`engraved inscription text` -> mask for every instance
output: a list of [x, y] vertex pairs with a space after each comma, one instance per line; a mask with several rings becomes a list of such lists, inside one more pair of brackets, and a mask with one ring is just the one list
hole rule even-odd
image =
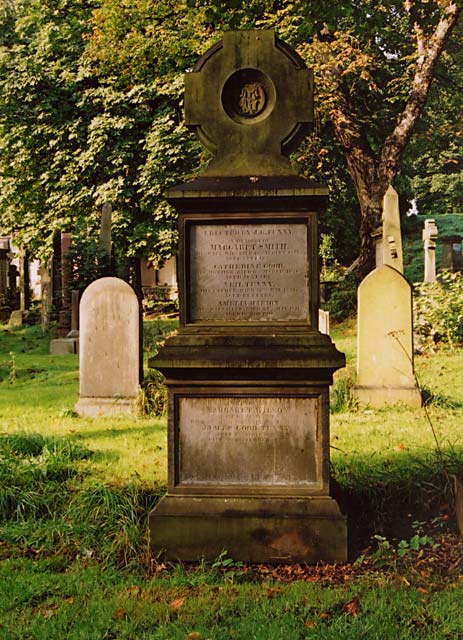
[[192, 225], [190, 232], [190, 310], [192, 321], [307, 321], [309, 303], [307, 229], [306, 224], [294, 223], [266, 223], [262, 224], [244, 224]]
[[179, 479], [181, 484], [247, 484], [278, 485], [296, 484], [301, 486], [317, 482], [318, 472], [317, 414], [318, 398], [296, 397], [185, 397], [179, 399], [178, 432], [179, 460]]

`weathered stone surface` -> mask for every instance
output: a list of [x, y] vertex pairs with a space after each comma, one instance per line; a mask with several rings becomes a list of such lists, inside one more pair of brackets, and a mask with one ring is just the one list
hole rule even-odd
[[164, 373], [168, 390], [168, 493], [150, 514], [151, 548], [174, 561], [216, 557], [225, 548], [235, 559], [253, 562], [338, 561], [347, 559], [346, 522], [329, 493], [329, 385], [334, 371], [346, 362], [328, 337], [318, 331], [319, 290], [317, 244], [318, 212], [325, 210], [327, 189], [294, 175], [287, 156], [312, 118], [311, 74], [293, 51], [265, 30], [224, 34], [224, 40], [205, 54], [186, 79], [185, 109], [187, 123], [214, 155], [204, 177], [169, 189], [168, 200], [179, 212], [179, 282], [180, 326], [178, 335], [169, 339], [149, 364]]
[[24, 310], [15, 310], [13, 311], [12, 311], [10, 316], [8, 326], [11, 327], [18, 327], [23, 325], [24, 314]]
[[441, 266], [442, 270], [448, 270], [452, 272], [456, 272], [463, 271], [462, 237], [461, 235], [447, 235], [442, 237], [443, 250], [442, 253], [442, 262]]
[[239, 486], [252, 484], [256, 487], [263, 485], [296, 485], [319, 488], [322, 453], [316, 439], [318, 427], [318, 399], [313, 397], [239, 397], [233, 396], [205, 397], [179, 397], [178, 402], [178, 421], [179, 485], [183, 486], [209, 483], [215, 485], [233, 484]]
[[434, 219], [427, 219], [424, 223], [424, 227], [422, 235], [424, 248], [424, 282], [436, 282], [436, 242], [438, 235], [438, 229]]
[[273, 30], [225, 31], [223, 40], [209, 50], [197, 63], [192, 72], [185, 75], [185, 121], [214, 156], [205, 173], [212, 176], [288, 175], [295, 173], [284, 154], [289, 154], [297, 145], [313, 121], [313, 76], [297, 53], [275, 37]]
[[387, 264], [371, 272], [363, 281], [358, 289], [358, 339], [357, 362], [357, 382], [355, 393], [361, 402], [375, 406], [379, 406], [396, 402], [403, 402], [412, 406], [420, 406], [421, 398], [415, 382], [413, 367], [413, 343], [412, 302], [411, 287], [403, 275]]
[[91, 416], [112, 414], [116, 412], [134, 411], [139, 388], [139, 309], [138, 300], [132, 288], [125, 282], [117, 278], [107, 277], [93, 282], [83, 293], [80, 304], [80, 398], [75, 409], [80, 415]]
[[72, 337], [68, 337], [66, 338], [60, 338], [51, 340], [49, 347], [49, 351], [50, 355], [59, 355], [78, 354], [79, 350], [79, 339]]
[[200, 559], [213, 560], [225, 549], [232, 558], [248, 562], [260, 562], [277, 563], [302, 562], [317, 563], [322, 557], [325, 562], [343, 562], [347, 560], [347, 540], [346, 519], [340, 512], [337, 504], [330, 496], [306, 498], [245, 497], [185, 497], [168, 495], [161, 500], [150, 519], [151, 544], [163, 558], [174, 560], [196, 561]]
[[383, 200], [382, 231], [382, 241], [381, 245], [383, 254], [382, 264], [391, 266], [403, 274], [403, 261], [402, 242], [400, 220], [399, 199], [397, 193], [393, 187], [389, 186]]
[[307, 236], [307, 227], [303, 224], [267, 224], [198, 224], [190, 226], [190, 305], [191, 320], [268, 321], [307, 320], [309, 309], [309, 270]]
[[319, 331], [322, 333], [326, 335], [330, 335], [330, 317], [329, 312], [322, 309], [319, 309]]

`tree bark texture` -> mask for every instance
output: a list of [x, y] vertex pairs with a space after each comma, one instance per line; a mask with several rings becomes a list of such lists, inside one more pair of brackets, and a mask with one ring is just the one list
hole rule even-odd
[[[434, 75], [436, 65], [448, 39], [460, 16], [462, 7], [453, 0], [446, 3], [440, 2], [442, 8], [440, 19], [433, 32], [425, 34], [419, 25], [414, 25], [414, 36], [416, 44], [416, 65], [408, 100], [399, 116], [393, 129], [385, 139], [381, 152], [376, 155], [370, 145], [360, 119], [350, 104], [348, 92], [337, 69], [332, 67], [329, 72], [339, 94], [336, 106], [331, 109], [330, 114], [337, 138], [343, 147], [349, 171], [355, 186], [360, 205], [361, 216], [360, 237], [360, 254], [356, 278], [361, 281], [375, 265], [375, 253], [374, 244], [371, 234], [381, 223], [383, 196], [398, 172], [403, 152], [415, 126], [424, 109]], [[413, 0], [407, 0], [405, 4], [406, 10], [410, 12]]]

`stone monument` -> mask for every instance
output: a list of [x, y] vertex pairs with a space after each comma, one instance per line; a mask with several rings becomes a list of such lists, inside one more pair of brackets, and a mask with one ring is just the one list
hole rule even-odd
[[0, 322], [3, 322], [9, 318], [11, 310], [9, 303], [9, 276], [10, 254], [10, 242], [8, 237], [0, 237]]
[[425, 221], [422, 235], [424, 247], [424, 282], [427, 283], [436, 281], [436, 242], [438, 235], [438, 229], [434, 219], [427, 219]]
[[414, 378], [413, 352], [412, 294], [410, 285], [402, 274], [388, 265], [383, 265], [370, 273], [361, 283], [358, 290], [358, 324], [357, 381], [354, 393], [360, 402], [376, 407], [401, 402], [411, 406], [421, 406], [421, 397]]
[[168, 492], [149, 516], [152, 551], [171, 559], [215, 558], [225, 548], [234, 559], [261, 562], [335, 562], [347, 559], [346, 522], [329, 490], [329, 389], [334, 371], [346, 363], [327, 335], [318, 332], [319, 285], [317, 239], [317, 218], [326, 207], [327, 189], [295, 175], [288, 158], [313, 120], [312, 75], [299, 56], [270, 31], [229, 32], [198, 61], [185, 80], [185, 122], [214, 156], [201, 178], [169, 189], [167, 199], [179, 212], [179, 282], [180, 326], [178, 336], [169, 339], [149, 365], [164, 373], [168, 390]]
[[448, 270], [454, 273], [463, 271], [462, 237], [461, 235], [447, 235], [441, 237], [443, 246], [442, 253], [442, 259], [441, 270]]
[[392, 186], [389, 186], [383, 199], [382, 224], [372, 235], [375, 243], [375, 266], [379, 267], [383, 265], [388, 265], [403, 273], [403, 258], [399, 203], [398, 194]]
[[132, 288], [122, 279], [111, 277], [106, 277], [95, 281], [86, 288], [80, 301], [80, 398], [75, 407], [78, 414], [87, 417], [93, 417], [123, 413], [135, 413], [137, 406], [137, 399], [139, 388], [139, 306], [138, 299]]

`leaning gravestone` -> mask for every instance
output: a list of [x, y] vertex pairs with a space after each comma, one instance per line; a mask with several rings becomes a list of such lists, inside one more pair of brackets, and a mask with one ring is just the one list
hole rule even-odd
[[327, 189], [295, 175], [287, 156], [298, 144], [313, 119], [312, 76], [300, 57], [287, 45], [274, 37], [273, 31], [229, 32], [199, 60], [185, 82], [185, 121], [214, 156], [202, 178], [170, 189], [166, 198], [179, 212], [179, 278], [180, 324], [178, 336], [169, 339], [149, 365], [165, 374], [169, 400], [168, 419], [169, 472], [167, 493], [150, 515], [151, 549], [172, 559], [193, 560], [216, 557], [224, 548], [235, 559], [263, 562], [307, 561], [341, 561], [346, 559], [346, 523], [334, 499], [329, 496], [329, 389], [334, 371], [346, 363], [327, 335], [318, 332], [319, 281], [317, 247], [317, 214], [325, 209]]
[[82, 416], [93, 417], [123, 413], [132, 413], [136, 411], [139, 386], [139, 306], [137, 297], [132, 288], [123, 280], [112, 277], [106, 277], [98, 280], [89, 285], [83, 294], [80, 303], [80, 398], [76, 405], [76, 412]]
[[415, 382], [413, 366], [413, 342], [412, 297], [411, 287], [403, 275], [389, 265], [383, 265], [372, 272], [363, 280], [358, 289], [358, 340], [357, 363], [357, 382], [354, 392], [360, 402], [376, 407], [401, 402], [410, 406], [421, 406], [421, 397]]

